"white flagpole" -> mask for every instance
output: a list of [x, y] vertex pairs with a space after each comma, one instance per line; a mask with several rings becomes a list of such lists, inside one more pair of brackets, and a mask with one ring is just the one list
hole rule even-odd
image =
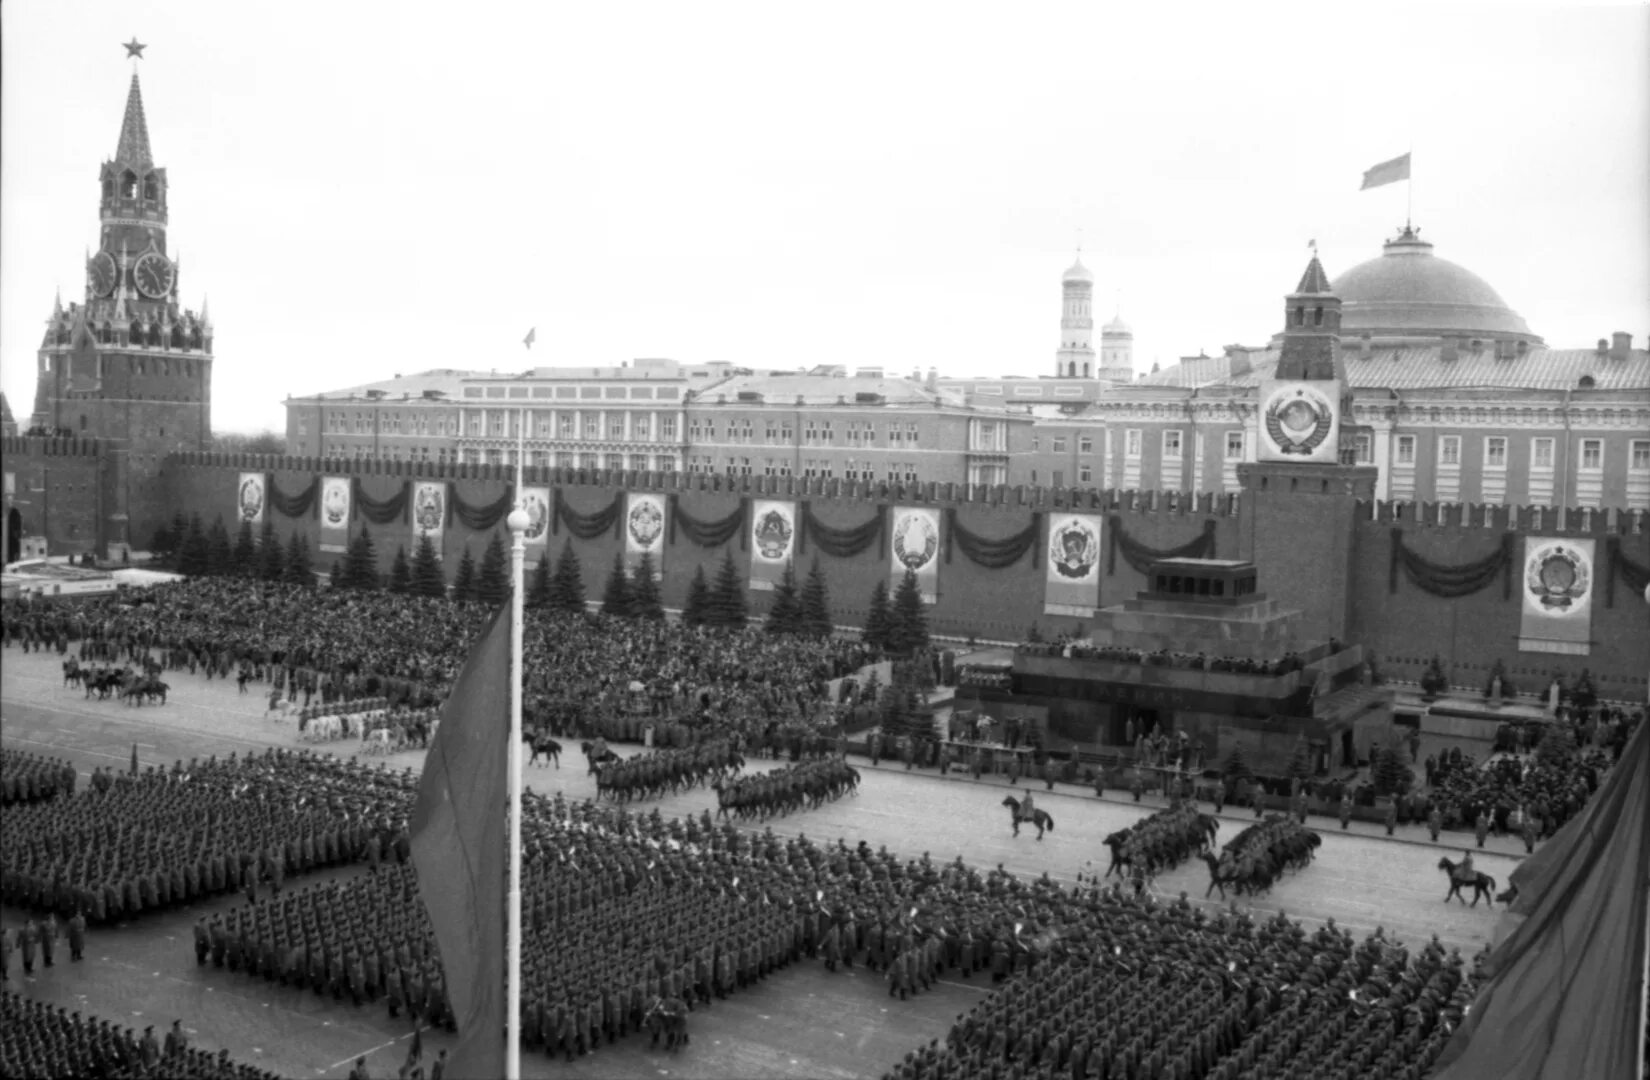
[[511, 630], [509, 784], [509, 873], [507, 897], [506, 1078], [516, 1080], [520, 1077], [520, 1020], [522, 929], [522, 792], [524, 571], [525, 535], [529, 522], [523, 500], [523, 473], [525, 454], [526, 411], [521, 412], [513, 508], [506, 522], [511, 533]]

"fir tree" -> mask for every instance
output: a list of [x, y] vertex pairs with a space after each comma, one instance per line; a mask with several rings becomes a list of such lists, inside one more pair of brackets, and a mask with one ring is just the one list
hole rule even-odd
[[233, 570], [234, 556], [232, 543], [221, 515], [218, 515], [207, 535], [208, 540], [206, 574], [214, 576], [226, 575]]
[[237, 576], [248, 577], [253, 576], [258, 568], [257, 559], [257, 547], [250, 521], [242, 519], [233, 548], [231, 560], [233, 571]]
[[1393, 795], [1407, 793], [1413, 782], [1413, 770], [1409, 767], [1407, 753], [1401, 740], [1396, 739], [1377, 750], [1372, 777], [1376, 792], [1380, 795]]
[[510, 584], [507, 570], [505, 549], [501, 534], [495, 531], [483, 555], [477, 580], [476, 591], [478, 599], [489, 608], [500, 606], [508, 595]]
[[1251, 778], [1253, 774], [1241, 744], [1234, 743], [1222, 768], [1222, 775], [1229, 781], [1234, 782]]
[[733, 628], [743, 628], [747, 621], [747, 605], [739, 573], [730, 549], [724, 549], [724, 558], [710, 591], [708, 604], [707, 621], [711, 625]]
[[696, 568], [689, 586], [681, 616], [683, 624], [694, 627], [704, 625], [707, 621], [707, 611], [709, 604], [709, 588], [702, 564]]
[[177, 541], [169, 525], [163, 524], [157, 528], [151, 540], [150, 548], [152, 556], [158, 559], [165, 559], [170, 557], [174, 552]]
[[330, 589], [341, 589], [346, 587], [347, 575], [344, 558], [335, 558], [329, 569], [328, 575]]
[[393, 562], [388, 583], [388, 591], [401, 596], [411, 591], [411, 569], [404, 545], [399, 545]]
[[828, 637], [832, 633], [833, 625], [830, 612], [826, 581], [818, 560], [814, 558], [802, 588], [800, 598], [801, 632], [814, 637]]
[[343, 584], [346, 588], [375, 592], [380, 586], [376, 562], [375, 546], [367, 525], [363, 523], [361, 532], [350, 544], [344, 561]]
[[1536, 761], [1549, 766], [1561, 766], [1573, 760], [1578, 753], [1576, 740], [1569, 724], [1565, 723], [1546, 724], [1542, 737], [1535, 750]]
[[285, 566], [285, 581], [304, 587], [313, 587], [315, 583], [307, 540], [294, 528], [286, 551]]
[[896, 653], [907, 654], [927, 648], [929, 640], [925, 608], [919, 582], [914, 571], [908, 569], [894, 595], [890, 620], [890, 649]]
[[412, 560], [410, 580], [410, 591], [416, 595], [440, 599], [446, 597], [446, 585], [444, 572], [432, 539], [427, 533], [420, 538]]
[[467, 543], [453, 581], [452, 592], [453, 599], [462, 602], [473, 602], [476, 598], [476, 566]]
[[1304, 737], [1298, 737], [1294, 745], [1292, 753], [1287, 770], [1287, 775], [1292, 779], [1304, 781], [1310, 779], [1313, 771], [1309, 749]]
[[272, 518], [266, 514], [261, 530], [258, 561], [260, 577], [266, 581], [279, 581], [283, 579], [285, 571], [285, 554], [276, 534]]
[[632, 614], [632, 601], [630, 584], [623, 563], [622, 551], [614, 555], [614, 561], [604, 589], [602, 600], [602, 614], [618, 618], [629, 618]]
[[655, 574], [651, 553], [643, 551], [631, 579], [630, 592], [631, 609], [634, 617], [655, 621], [663, 620], [664, 614], [658, 578]]
[[888, 586], [885, 578], [879, 578], [873, 588], [861, 637], [868, 644], [887, 651], [890, 647], [890, 633], [892, 626], [892, 616]]
[[167, 549], [171, 565], [180, 572], [183, 550], [190, 534], [191, 519], [186, 517], [180, 509], [175, 514], [170, 527], [169, 534], [171, 543]]
[[793, 566], [787, 562], [780, 581], [774, 590], [766, 622], [766, 629], [772, 633], [795, 634], [801, 630], [802, 611]]
[[180, 573], [193, 576], [204, 575], [208, 569], [208, 543], [206, 533], [198, 512], [191, 515], [187, 525], [183, 540], [179, 547], [177, 566]]
[[550, 585], [549, 607], [555, 611], [573, 613], [584, 613], [586, 602], [581, 568], [570, 538], [564, 544], [563, 550], [558, 557]]
[[525, 602], [527, 608], [542, 609], [549, 605], [551, 593], [551, 569], [546, 548], [536, 564]]

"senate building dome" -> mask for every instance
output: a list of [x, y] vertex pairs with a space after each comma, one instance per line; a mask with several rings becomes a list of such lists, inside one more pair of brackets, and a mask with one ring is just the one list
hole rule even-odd
[[1419, 239], [1418, 231], [1406, 226], [1396, 238], [1384, 244], [1381, 256], [1348, 269], [1332, 282], [1332, 289], [1342, 302], [1341, 340], [1350, 342], [1368, 335], [1373, 344], [1424, 344], [1447, 338], [1541, 344], [1541, 340], [1483, 279], [1459, 265], [1433, 255], [1433, 245]]

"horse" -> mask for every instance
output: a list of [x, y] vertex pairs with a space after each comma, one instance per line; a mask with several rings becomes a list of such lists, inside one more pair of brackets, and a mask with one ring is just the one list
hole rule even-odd
[[[1053, 831], [1055, 823], [1051, 815], [1041, 809], [1036, 809], [1030, 821], [1038, 830], [1037, 840], [1041, 840], [1045, 831]], [[1010, 808], [1014, 836], [1018, 837], [1021, 821], [1020, 809], [1021, 805], [1020, 801], [1011, 796], [1006, 796], [1000, 805]]]
[[1206, 890], [1205, 895], [1206, 900], [1214, 890], [1219, 889], [1222, 900], [1226, 898], [1226, 888], [1229, 884], [1240, 895], [1246, 891], [1247, 884], [1241, 879], [1234, 864], [1230, 873], [1222, 874], [1221, 869], [1221, 861], [1215, 854], [1205, 851], [1198, 855], [1207, 864], [1210, 875], [1210, 884]]
[[599, 766], [620, 761], [621, 757], [609, 748], [604, 748], [599, 755], [593, 755], [594, 743], [589, 741], [581, 742], [581, 749], [587, 758], [590, 770], [587, 775], [594, 775]]
[[77, 658], [71, 657], [63, 661], [64, 683], [65, 687], [72, 685], [78, 686], [82, 678], [82, 672]]
[[1452, 896], [1466, 903], [1465, 899], [1460, 892], [1463, 886], [1470, 885], [1474, 888], [1474, 898], [1470, 906], [1475, 907], [1480, 898], [1485, 899], [1488, 906], [1493, 908], [1494, 899], [1495, 881], [1492, 877], [1482, 872], [1475, 871], [1470, 879], [1458, 878], [1459, 865], [1446, 857], [1441, 857], [1438, 864], [1438, 869], [1447, 873], [1450, 881], [1450, 888], [1444, 899], [1446, 903]]
[[559, 758], [562, 748], [561, 743], [541, 732], [524, 735], [523, 742], [529, 752], [528, 766], [536, 765], [541, 754], [559, 770]]

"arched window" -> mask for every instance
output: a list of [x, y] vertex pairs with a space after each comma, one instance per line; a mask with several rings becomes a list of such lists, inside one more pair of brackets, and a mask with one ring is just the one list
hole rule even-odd
[[136, 345], [141, 345], [143, 340], [143, 327], [141, 322], [137, 320], [133, 320], [130, 324], [128, 329], [129, 335], [129, 343]]
[[155, 201], [158, 196], [157, 184], [155, 174], [151, 173], [145, 175], [143, 182], [143, 198], [147, 201]]
[[1068, 363], [1068, 376], [1075, 377], [1076, 373], [1076, 365], [1074, 361]]
[[1297, 326], [1305, 326], [1305, 309], [1304, 305], [1298, 305], [1295, 310], [1295, 317], [1294, 321]]
[[1320, 305], [1314, 307], [1313, 322], [1313, 326], [1321, 326], [1323, 322], [1324, 308]]
[[104, 199], [113, 199], [115, 191], [115, 185], [113, 176], [107, 175], [103, 178], [102, 191]]
[[79, 421], [79, 426], [81, 431], [85, 431], [88, 426], [88, 419], [86, 414], [80, 414]]
[[137, 194], [137, 176], [130, 170], [126, 170], [121, 177], [121, 194], [123, 198], [135, 198]]
[[161, 331], [158, 323], [156, 324], [151, 324], [148, 329], [147, 341], [150, 346], [154, 347], [158, 347], [162, 344]]
[[189, 337], [189, 348], [200, 350], [203, 346], [202, 332], [198, 324], [192, 327]]
[[113, 342], [113, 329], [111, 324], [106, 320], [99, 330], [99, 342], [105, 344], [109, 344]]

